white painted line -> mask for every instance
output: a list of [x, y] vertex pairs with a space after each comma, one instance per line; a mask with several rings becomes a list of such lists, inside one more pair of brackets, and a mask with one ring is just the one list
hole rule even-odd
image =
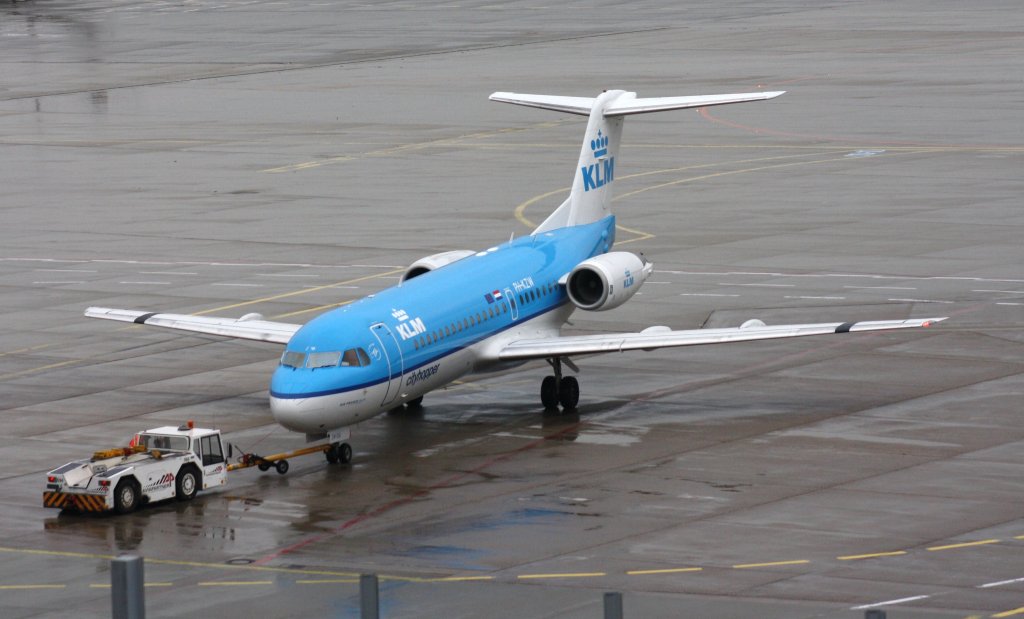
[[684, 296], [707, 297], [738, 297], [741, 295], [735, 294], [723, 294], [701, 293], [682, 293], [678, 296]]
[[1024, 578], [1017, 578], [1008, 580], [986, 583], [978, 586], [977, 588], [989, 588], [1001, 586], [1011, 584], [1017, 583], [1024, 582]]
[[833, 296], [784, 296], [784, 298], [789, 299], [800, 299], [823, 300], [845, 300], [847, 297]]
[[321, 276], [315, 274], [279, 274], [263, 273], [259, 273], [255, 276], [266, 277], [280, 277], [303, 278], [317, 278]]
[[779, 284], [757, 283], [723, 283], [719, 282], [718, 285], [723, 286], [734, 286], [757, 287], [795, 287], [795, 284]]
[[880, 607], [883, 606], [893, 605], [930, 598], [930, 595], [921, 595], [919, 596], [915, 596], [875, 603], [852, 607], [851, 610], [862, 610]]
[[890, 290], [917, 290], [916, 287], [885, 286], [862, 286], [844, 285], [843, 288], [852, 289], [867, 289]]
[[176, 263], [171, 262], [151, 261], [129, 260], [99, 259], [91, 260], [91, 262], [101, 263], [122, 264], [133, 264], [150, 265], [161, 266], [172, 265]]
[[934, 300], [922, 299], [904, 298], [891, 298], [887, 301], [905, 302], [924, 303], [929, 303], [952, 304], [954, 301]]
[[119, 284], [136, 285], [170, 285], [170, 282], [158, 281], [120, 281]]
[[59, 259], [46, 258], [2, 258], [0, 261], [23, 262], [34, 262], [57, 263], [87, 263], [91, 260]]
[[263, 284], [235, 283], [213, 283], [212, 286], [237, 287], [263, 287]]
[[1009, 306], [1024, 306], [1024, 303], [1010, 302], [997, 302], [996, 305]]
[[982, 289], [977, 290], [972, 290], [972, 292], [989, 293], [1014, 294], [1024, 294], [1024, 291], [1002, 290]]
[[920, 281], [940, 280], [948, 281], [1001, 282], [1020, 283], [1024, 284], [1024, 279], [990, 278], [951, 276], [917, 276], [873, 274], [839, 273], [797, 273], [732, 271], [720, 272], [697, 272], [659, 268], [657, 272], [663, 274], [667, 273], [672, 274], [727, 277], [740, 276], [782, 277], [795, 278], [835, 278], [887, 280]]

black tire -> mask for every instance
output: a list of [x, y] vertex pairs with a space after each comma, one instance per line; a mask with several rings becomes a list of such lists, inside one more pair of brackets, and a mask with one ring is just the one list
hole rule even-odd
[[541, 387], [541, 402], [545, 409], [549, 410], [557, 408], [559, 401], [559, 393], [557, 380], [555, 376], [549, 375], [543, 379]]
[[289, 464], [287, 460], [282, 459], [276, 462], [275, 467], [278, 474], [283, 475], [287, 473], [289, 469]]
[[119, 514], [126, 514], [135, 510], [141, 502], [141, 489], [137, 481], [133, 477], [120, 480], [114, 491], [114, 509]]
[[258, 469], [263, 472], [265, 472], [269, 470], [269, 469], [272, 465], [272, 463], [265, 461], [260, 461], [257, 465]]
[[352, 454], [353, 454], [351, 446], [347, 443], [342, 443], [339, 448], [338, 453], [340, 462], [344, 464], [350, 463], [352, 459]]
[[404, 404], [400, 404], [392, 408], [387, 411], [389, 415], [395, 415], [403, 413], [406, 409]]
[[176, 499], [180, 501], [188, 501], [193, 499], [198, 492], [201, 486], [201, 474], [195, 466], [189, 465], [181, 469], [178, 474], [175, 481], [176, 495]]
[[559, 400], [565, 410], [576, 410], [578, 403], [580, 394], [578, 381], [575, 377], [569, 376], [562, 378], [559, 395]]
[[337, 464], [340, 460], [339, 450], [339, 446], [337, 443], [333, 443], [325, 452], [326, 461], [330, 464]]
[[408, 401], [405, 405], [410, 409], [418, 409], [422, 407], [423, 397], [424, 396], [420, 396]]

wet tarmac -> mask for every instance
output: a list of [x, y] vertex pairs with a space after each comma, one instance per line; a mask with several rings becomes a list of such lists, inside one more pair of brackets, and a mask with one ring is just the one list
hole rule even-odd
[[[0, 615], [7, 617], [110, 616], [109, 557], [127, 551], [145, 556], [148, 616], [357, 617], [359, 573], [381, 574], [383, 617], [597, 617], [604, 591], [624, 591], [626, 617], [859, 617], [870, 607], [897, 617], [1007, 617], [1024, 613], [1024, 503], [1021, 499], [1024, 289], [1021, 200], [1024, 132], [1020, 109], [1024, 38], [1017, 2], [886, 2], [692, 3], [491, 3], [34, 0], [0, 4], [0, 557]], [[125, 440], [139, 429], [191, 420], [223, 429], [232, 443], [262, 453], [301, 447], [304, 440], [272, 424], [265, 389], [280, 349], [84, 319], [87, 305], [236, 316], [252, 311], [294, 323], [394, 283], [405, 265], [434, 251], [484, 247], [529, 230], [563, 199], [584, 128], [583, 119], [487, 102], [492, 90], [589, 95], [620, 87], [648, 96], [788, 89], [775, 101], [629, 119], [617, 175], [619, 242], [656, 262], [656, 273], [633, 302], [613, 312], [575, 315], [571, 331], [736, 325], [754, 316], [770, 323], [951, 316], [931, 330], [590, 357], [580, 361], [583, 398], [577, 415], [544, 415], [539, 404], [540, 364], [463, 382], [427, 397], [423, 410], [375, 418], [354, 430], [352, 466], [328, 466], [319, 456], [295, 460], [286, 476], [247, 470], [188, 504], [164, 502], [122, 517], [63, 515], [41, 506], [45, 470]]]

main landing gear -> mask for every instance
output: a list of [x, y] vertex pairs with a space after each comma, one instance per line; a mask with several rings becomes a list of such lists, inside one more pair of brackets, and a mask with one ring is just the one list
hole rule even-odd
[[572, 376], [562, 377], [562, 363], [564, 362], [574, 371], [579, 372], [578, 368], [568, 358], [554, 357], [546, 360], [552, 367], [555, 374], [544, 377], [541, 387], [541, 401], [546, 410], [555, 410], [560, 404], [565, 411], [576, 410], [579, 400], [579, 385], [577, 379]]

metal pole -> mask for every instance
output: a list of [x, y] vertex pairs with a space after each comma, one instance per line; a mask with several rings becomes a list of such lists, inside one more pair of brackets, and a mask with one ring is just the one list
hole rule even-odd
[[622, 594], [619, 592], [606, 592], [604, 595], [604, 619], [623, 619], [623, 605]]
[[374, 574], [362, 574], [360, 578], [361, 619], [379, 619], [379, 598], [378, 577]]
[[135, 555], [122, 555], [111, 560], [112, 619], [145, 619], [144, 580], [143, 558]]
[[865, 619], [886, 619], [886, 612], [883, 610], [872, 609], [865, 611]]

